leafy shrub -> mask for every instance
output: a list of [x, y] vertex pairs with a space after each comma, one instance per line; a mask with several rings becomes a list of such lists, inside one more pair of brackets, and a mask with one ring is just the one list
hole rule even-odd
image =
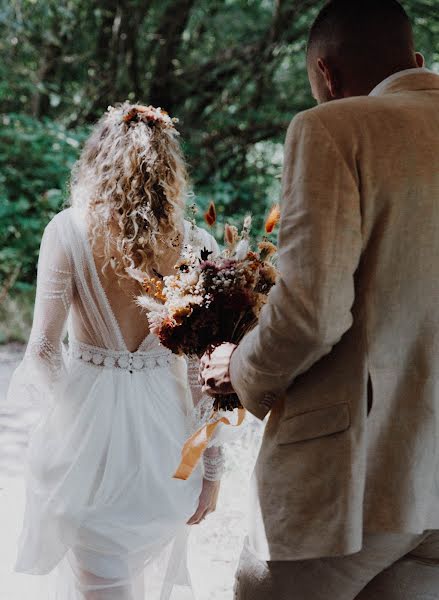
[[1, 126], [0, 131], [0, 288], [5, 285], [13, 273], [19, 270], [15, 285], [19, 289], [34, 284], [35, 269], [42, 232], [44, 227], [53, 215], [58, 212], [66, 198], [67, 184], [70, 171], [77, 157], [80, 146], [86, 132], [84, 128], [77, 131], [67, 130], [63, 125], [46, 119], [41, 121], [25, 115], [5, 114], [0, 117]]
[[52, 216], [59, 211], [66, 199], [69, 174], [78, 154], [81, 143], [87, 133], [85, 128], [69, 131], [61, 124], [48, 120], [37, 120], [29, 116], [14, 114], [2, 114], [0, 118], [0, 343], [11, 340], [25, 341], [31, 321], [37, 259], [43, 229]]

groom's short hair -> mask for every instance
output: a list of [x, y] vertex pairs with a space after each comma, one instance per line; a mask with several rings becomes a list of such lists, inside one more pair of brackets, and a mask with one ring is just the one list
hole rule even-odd
[[316, 49], [322, 50], [350, 52], [354, 54], [364, 52], [373, 47], [380, 49], [384, 46], [397, 55], [401, 49], [413, 49], [413, 33], [409, 17], [401, 4], [396, 0], [329, 0], [321, 10], [314, 22], [310, 31], [307, 51], [308, 55]]

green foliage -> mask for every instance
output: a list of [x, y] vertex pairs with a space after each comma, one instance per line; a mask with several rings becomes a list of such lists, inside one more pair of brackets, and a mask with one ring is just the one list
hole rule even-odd
[[9, 114], [1, 117], [0, 142], [0, 253], [0, 281], [4, 282], [19, 268], [18, 286], [32, 285], [35, 277], [35, 268], [42, 232], [49, 219], [61, 208], [64, 201], [68, 177], [77, 155], [85, 134], [84, 130], [78, 131], [69, 131], [61, 124], [48, 119], [39, 120], [23, 115]]
[[[246, 213], [253, 213], [255, 230], [259, 229], [269, 205], [278, 200], [283, 138], [290, 120], [298, 112], [314, 105], [306, 75], [305, 52], [307, 30], [324, 0], [107, 0], [16, 0], [0, 3], [0, 212], [0, 305], [11, 285], [14, 298], [23, 295], [23, 305], [30, 301], [41, 230], [66, 199], [69, 174], [90, 126], [109, 105], [127, 99], [162, 106], [178, 118], [198, 204], [203, 211], [212, 199], [216, 200], [220, 223], [226, 219], [238, 224]], [[414, 22], [418, 49], [424, 53], [429, 66], [439, 67], [437, 0], [402, 0]], [[3, 311], [0, 320], [9, 319]]]
[[4, 300], [0, 303], [0, 344], [11, 342], [26, 342], [29, 334], [32, 321], [34, 297], [34, 288], [31, 286], [24, 290], [22, 285], [14, 288], [14, 292], [5, 296]]

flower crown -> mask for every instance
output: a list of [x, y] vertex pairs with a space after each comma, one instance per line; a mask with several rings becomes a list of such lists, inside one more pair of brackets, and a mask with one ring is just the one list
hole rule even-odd
[[[166, 111], [159, 107], [138, 105], [132, 105], [121, 117], [122, 121], [127, 124], [142, 122], [150, 124], [159, 123], [164, 127], [175, 129], [175, 124], [179, 122], [177, 118], [171, 118], [169, 114]], [[109, 106], [107, 110], [110, 115], [120, 116], [120, 109], [112, 106]]]

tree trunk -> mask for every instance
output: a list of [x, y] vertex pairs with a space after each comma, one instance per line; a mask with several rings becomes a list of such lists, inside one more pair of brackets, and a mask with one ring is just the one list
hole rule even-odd
[[150, 4], [148, 0], [141, 2], [134, 2], [130, 0], [99, 0], [102, 6], [103, 16], [97, 38], [95, 65], [95, 69], [100, 78], [98, 88], [90, 91], [94, 100], [89, 110], [88, 118], [92, 119], [109, 104], [126, 100], [131, 92], [137, 100], [142, 94], [142, 87], [140, 83], [137, 45], [139, 27], [147, 14]]
[[62, 60], [62, 54], [61, 45], [47, 44], [44, 48], [40, 62], [40, 65], [37, 74], [37, 83], [36, 90], [31, 100], [31, 105], [32, 115], [37, 118], [49, 115], [50, 109], [50, 95], [48, 87], [51, 81], [55, 81], [58, 70], [59, 61]]
[[175, 90], [173, 90], [173, 83], [175, 83], [174, 68], [174, 61], [178, 55], [178, 51], [181, 44], [182, 36], [185, 30], [190, 17], [191, 10], [195, 3], [195, 0], [175, 0], [170, 2], [164, 12], [157, 34], [158, 50], [155, 57], [155, 64], [149, 95], [151, 103], [156, 106], [160, 106], [165, 108], [171, 113], [174, 108], [174, 104]]

